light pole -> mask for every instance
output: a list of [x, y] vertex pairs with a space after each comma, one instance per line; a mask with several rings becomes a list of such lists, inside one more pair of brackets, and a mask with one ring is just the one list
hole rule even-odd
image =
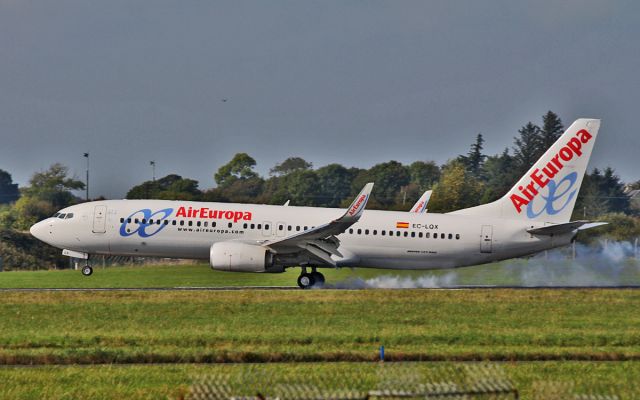
[[155, 165], [156, 165], [154, 160], [153, 160], [149, 162], [151, 163], [150, 164], [152, 168], [152, 179], [155, 183], [156, 178], [155, 177]]
[[86, 201], [89, 201], [89, 158], [89, 154], [88, 152], [83, 154], [86, 159], [87, 164], [86, 167]]

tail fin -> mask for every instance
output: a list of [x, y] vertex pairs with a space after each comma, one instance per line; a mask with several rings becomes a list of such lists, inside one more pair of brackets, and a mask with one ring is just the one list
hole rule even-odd
[[428, 190], [423, 193], [423, 194], [413, 206], [410, 212], [415, 213], [425, 213], [427, 210], [427, 206], [432, 193], [432, 190]]
[[560, 223], [569, 222], [583, 178], [600, 126], [600, 119], [577, 119], [563, 134], [542, 156], [505, 196], [492, 203], [453, 212], [450, 214], [471, 215], [482, 215], [512, 219], [520, 219], [528, 221]]

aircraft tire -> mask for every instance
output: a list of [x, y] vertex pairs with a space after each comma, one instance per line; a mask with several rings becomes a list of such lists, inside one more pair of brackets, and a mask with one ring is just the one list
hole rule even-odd
[[319, 272], [316, 271], [311, 274], [313, 276], [316, 288], [317, 287], [321, 287], [323, 286], [325, 282], [325, 278], [323, 274]]
[[313, 274], [305, 273], [303, 273], [298, 277], [297, 282], [300, 288], [304, 289], [308, 289], [312, 287], [315, 283], [315, 278]]
[[93, 271], [92, 267], [88, 265], [85, 265], [82, 269], [82, 271], [81, 271], [84, 276], [88, 276], [92, 275]]

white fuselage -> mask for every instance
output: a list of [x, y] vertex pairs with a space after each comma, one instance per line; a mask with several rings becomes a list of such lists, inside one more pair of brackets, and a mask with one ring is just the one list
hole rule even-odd
[[[60, 211], [66, 218], [49, 218], [33, 226], [31, 232], [38, 238], [56, 247], [90, 254], [201, 259], [208, 259], [211, 246], [216, 242], [237, 240], [254, 243], [283, 238], [326, 223], [341, 216], [345, 210], [321, 208], [246, 204], [151, 200], [105, 200], [75, 205]], [[526, 229], [542, 226], [542, 223], [474, 216], [430, 213], [422, 214], [402, 212], [366, 210], [360, 220], [337, 237], [340, 241], [339, 250], [343, 257], [334, 257], [337, 266], [406, 269], [435, 269], [468, 266], [521, 256], [568, 244], [574, 237], [574, 233], [552, 236], [541, 236], [529, 234]], [[304, 260], [296, 260], [286, 267], [305, 264]]]

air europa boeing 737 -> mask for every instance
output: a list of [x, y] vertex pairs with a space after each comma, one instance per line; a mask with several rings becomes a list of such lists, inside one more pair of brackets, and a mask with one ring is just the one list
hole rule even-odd
[[207, 259], [213, 269], [242, 272], [281, 272], [290, 267], [301, 267], [298, 285], [305, 288], [324, 283], [324, 277], [318, 270], [322, 268], [355, 267], [402, 269], [433, 269], [469, 266], [522, 256], [569, 244], [580, 230], [602, 224], [585, 221], [569, 222], [601, 122], [596, 119], [579, 119], [568, 128], [507, 194], [495, 202], [444, 214], [364, 210], [374, 184], [369, 182], [346, 210], [308, 207], [153, 200], [111, 200], [90, 202], [69, 207], [32, 226], [31, 233], [40, 240], [62, 249], [64, 255], [87, 260], [82, 273], [91, 276], [90, 255], [115, 255]]

